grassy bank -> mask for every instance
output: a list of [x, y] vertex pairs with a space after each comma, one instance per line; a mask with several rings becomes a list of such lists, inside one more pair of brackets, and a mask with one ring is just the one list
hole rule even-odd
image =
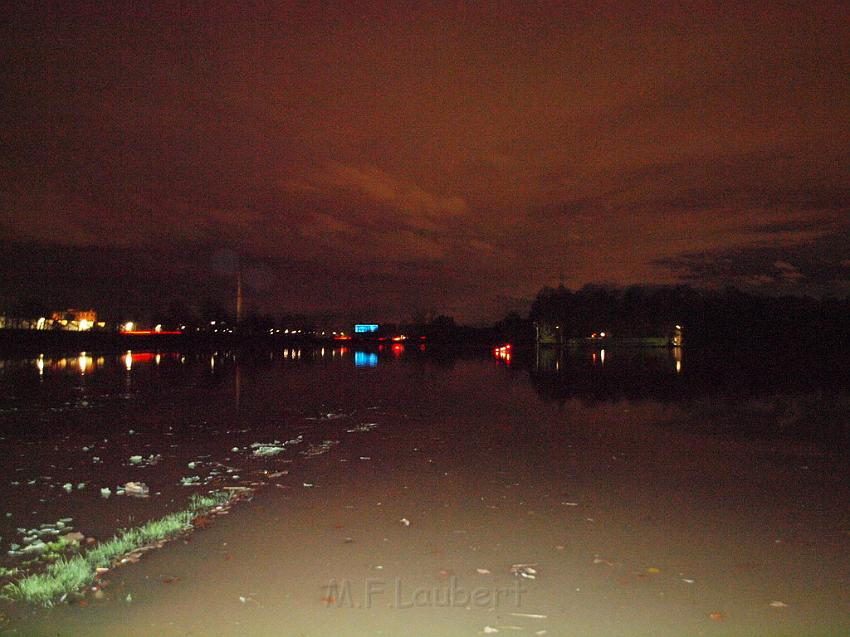
[[219, 491], [206, 495], [193, 495], [187, 508], [122, 532], [111, 539], [101, 543], [88, 550], [67, 559], [62, 559], [48, 566], [43, 572], [30, 575], [5, 586], [0, 593], [4, 598], [49, 607], [75, 593], [94, 582], [98, 568], [110, 568], [122, 558], [136, 551], [183, 534], [191, 529], [193, 519], [231, 501], [233, 494], [229, 491]]

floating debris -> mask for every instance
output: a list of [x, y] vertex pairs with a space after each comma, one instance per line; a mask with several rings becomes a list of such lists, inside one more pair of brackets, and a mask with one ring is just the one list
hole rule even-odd
[[536, 579], [537, 575], [536, 564], [526, 564], [520, 563], [511, 565], [510, 572], [515, 576], [527, 579]]
[[22, 548], [18, 552], [18, 554], [23, 555], [39, 555], [45, 552], [48, 548], [46, 543], [40, 540], [38, 540], [27, 546]]
[[152, 466], [158, 463], [162, 458], [161, 454], [153, 454], [147, 457], [139, 455], [130, 456], [129, 461], [131, 465], [140, 466]]
[[131, 481], [126, 483], [124, 486], [124, 491], [126, 495], [137, 497], [148, 497], [149, 493], [149, 487], [144, 483]]
[[264, 457], [273, 456], [278, 454], [284, 451], [285, 447], [278, 445], [273, 445], [270, 444], [266, 445], [260, 445], [253, 449], [253, 456]]
[[379, 423], [365, 423], [346, 430], [346, 432], [350, 433], [361, 432], [367, 432], [377, 427]]
[[527, 613], [511, 612], [510, 615], [516, 617], [535, 619], [546, 619], [548, 616], [544, 614]]
[[306, 417], [305, 420], [333, 420], [347, 417], [350, 415], [340, 412], [329, 412], [325, 413], [321, 413], [317, 416], [313, 417]]
[[335, 445], [339, 444], [339, 440], [325, 440], [319, 444], [310, 445], [309, 448], [301, 452], [301, 455], [312, 457], [318, 456], [323, 454], [330, 450]]
[[[277, 455], [285, 450], [289, 446], [302, 443], [304, 437], [300, 435], [293, 439], [283, 442], [276, 440], [270, 443], [263, 443], [255, 442], [250, 445], [252, 452], [255, 457], [267, 457]], [[238, 447], [233, 449], [238, 452]]]

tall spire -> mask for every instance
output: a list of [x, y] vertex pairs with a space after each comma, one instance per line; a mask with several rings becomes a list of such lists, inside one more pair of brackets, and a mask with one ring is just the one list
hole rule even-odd
[[241, 258], [237, 263], [237, 269], [236, 274], [237, 274], [236, 297], [236, 323], [241, 324], [243, 316], [243, 298], [242, 285], [241, 262]]

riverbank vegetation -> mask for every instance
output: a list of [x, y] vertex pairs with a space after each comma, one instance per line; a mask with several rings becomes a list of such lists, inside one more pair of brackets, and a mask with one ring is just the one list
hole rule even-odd
[[68, 558], [63, 558], [47, 566], [43, 572], [32, 574], [6, 585], [0, 593], [6, 599], [48, 607], [78, 594], [87, 586], [94, 582], [100, 569], [108, 569], [118, 564], [127, 556], [154, 546], [189, 532], [193, 527], [193, 521], [228, 505], [233, 499], [233, 492], [224, 490], [204, 495], [194, 494], [185, 509], [148, 522], [140, 526], [125, 530], [107, 541], [100, 543], [88, 550]]

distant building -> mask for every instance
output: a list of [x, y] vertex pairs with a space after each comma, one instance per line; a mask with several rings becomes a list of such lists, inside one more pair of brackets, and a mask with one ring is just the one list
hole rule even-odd
[[541, 320], [535, 323], [536, 333], [536, 343], [540, 345], [561, 346], [575, 346], [603, 348], [609, 345], [652, 347], [679, 347], [683, 345], [683, 330], [680, 324], [666, 331], [659, 329], [654, 333], [640, 335], [630, 334], [616, 336], [609, 331], [596, 331], [583, 336], [569, 336], [565, 324], [558, 322]]
[[55, 321], [65, 320], [72, 321], [87, 321], [94, 324], [97, 320], [97, 314], [95, 310], [86, 310], [69, 309], [62, 311], [54, 311], [51, 318]]
[[[62, 311], [54, 311], [51, 316], [53, 329], [61, 329], [69, 331], [86, 331], [91, 329], [97, 325], [101, 327], [97, 322], [97, 313], [93, 310], [86, 310], [69, 309]], [[47, 327], [42, 327], [38, 329], [50, 329]]]
[[97, 313], [93, 310], [86, 310], [69, 309], [62, 311], [54, 311], [51, 318], [55, 321], [59, 321], [63, 320], [80, 322], [81, 321], [85, 321], [94, 324], [97, 320]]
[[565, 342], [565, 330], [561, 325], [546, 321], [539, 321], [535, 323], [536, 333], [536, 343], [546, 345], [563, 345]]

